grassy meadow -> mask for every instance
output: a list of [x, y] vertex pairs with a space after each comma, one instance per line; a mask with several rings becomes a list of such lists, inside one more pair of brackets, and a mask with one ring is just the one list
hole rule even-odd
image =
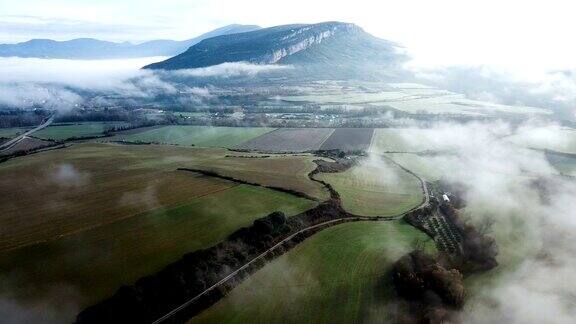
[[315, 177], [330, 183], [340, 194], [344, 208], [349, 212], [359, 215], [368, 216], [390, 216], [399, 214], [419, 205], [423, 198], [420, 182], [417, 178], [391, 163], [384, 160], [378, 161], [367, 160], [341, 173], [329, 173], [319, 174]]
[[329, 195], [327, 191], [321, 184], [312, 181], [308, 178], [308, 174], [316, 168], [316, 164], [313, 162], [316, 158], [310, 155], [302, 155], [298, 156], [286, 155], [271, 155], [266, 158], [246, 158], [244, 153], [241, 154], [235, 153], [224, 159], [196, 163], [192, 166], [201, 169], [214, 171], [220, 174], [264, 185], [289, 189], [305, 193], [312, 197], [322, 200], [328, 199]]
[[214, 245], [240, 227], [249, 225], [253, 220], [278, 210], [293, 215], [313, 207], [313, 201], [261, 187], [240, 184], [177, 169], [181, 167], [218, 166], [234, 175], [235, 169], [250, 182], [267, 181], [281, 186], [282, 172], [298, 185], [316, 184], [305, 177], [312, 164], [310, 156], [270, 158], [266, 168], [273, 171], [259, 173], [257, 168], [241, 172], [243, 165], [264, 158], [226, 157], [230, 152], [223, 150], [151, 145], [123, 145], [103, 143], [80, 143], [68, 148], [50, 151], [10, 160], [0, 165], [0, 208], [4, 211], [0, 218], [0, 294], [13, 293], [18, 300], [58, 299], [50, 295], [54, 286], [69, 287], [81, 308], [109, 295], [123, 284], [128, 284], [169, 264], [188, 252]]
[[[228, 188], [237, 184], [184, 171], [177, 171], [178, 167], [212, 168], [252, 182], [291, 188], [314, 194], [327, 195], [320, 185], [307, 179], [307, 174], [313, 167], [312, 157], [308, 156], [263, 158], [226, 157], [230, 152], [219, 149], [203, 149], [150, 145], [125, 145], [94, 143], [81, 143], [69, 148], [44, 152], [21, 158], [14, 159], [0, 165], [0, 194], [4, 199], [0, 200], [0, 208], [5, 211], [0, 220], [0, 250], [31, 244], [84, 229], [98, 226], [162, 207], [170, 207], [200, 196], [205, 196]], [[37, 216], [41, 211], [42, 217]]]
[[411, 128], [387, 128], [383, 129], [375, 129], [370, 150], [372, 153], [393, 152], [417, 152], [442, 149], [444, 143], [440, 142], [434, 134], [434, 130]]
[[223, 240], [231, 233], [241, 227], [249, 225], [254, 220], [277, 210], [293, 215], [313, 207], [313, 202], [275, 191], [246, 185], [232, 185], [226, 189], [215, 193], [190, 199], [176, 206], [161, 208], [98, 226], [32, 245], [0, 253], [0, 281], [3, 287], [18, 286], [10, 290], [20, 299], [33, 300], [44, 297], [37, 291], [48, 291], [54, 284], [74, 288], [79, 306], [88, 306], [110, 295], [122, 285], [129, 284], [146, 275], [150, 274], [175, 261], [186, 253], [211, 246]]
[[29, 130], [30, 128], [19, 127], [16, 127], [12, 128], [0, 128], [0, 138], [11, 138], [23, 133]]
[[388, 153], [385, 155], [397, 163], [410, 170], [425, 180], [432, 182], [439, 180], [444, 172], [448, 171], [443, 168], [442, 159], [446, 158], [446, 156], [439, 156], [433, 157], [429, 156], [425, 156], [409, 153]]
[[102, 136], [105, 131], [116, 126], [124, 126], [129, 124], [122, 122], [84, 122], [80, 123], [60, 124], [54, 124], [37, 132], [32, 135], [42, 139], [46, 139], [60, 141], [66, 140], [72, 138], [78, 138], [87, 137]]

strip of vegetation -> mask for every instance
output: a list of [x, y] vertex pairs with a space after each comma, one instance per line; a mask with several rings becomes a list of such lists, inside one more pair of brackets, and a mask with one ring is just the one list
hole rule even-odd
[[[138, 280], [134, 285], [122, 288], [113, 296], [79, 314], [77, 322], [82, 323], [130, 322], [135, 323], [153, 322], [202, 292], [246, 263], [269, 249], [289, 236], [306, 228], [333, 220], [352, 217], [341, 208], [338, 201], [331, 199], [310, 210], [289, 218], [282, 213], [276, 212], [255, 221], [252, 226], [240, 229], [229, 236], [227, 240], [211, 248], [190, 253], [158, 273]], [[224, 286], [205, 295], [177, 315], [176, 322], [184, 321], [216, 302], [229, 290], [241, 282], [242, 277], [264, 265], [265, 259], [246, 269], [242, 276], [232, 279]], [[320, 228], [297, 235], [272, 254], [270, 259], [282, 254], [288, 249], [315, 233]]]
[[[252, 226], [240, 229], [232, 234], [223, 242], [210, 248], [189, 253], [180, 260], [157, 273], [139, 280], [133, 285], [120, 288], [115, 295], [81, 312], [77, 318], [77, 323], [128, 322], [153, 322], [201, 293], [261, 254], [282, 241], [281, 247], [274, 250], [259, 262], [255, 262], [222, 285], [199, 298], [172, 317], [170, 321], [183, 322], [214, 304], [247, 276], [261, 267], [270, 259], [277, 257], [323, 228], [347, 221], [360, 220], [343, 210], [338, 193], [328, 184], [312, 177], [319, 172], [318, 167], [308, 175], [311, 180], [324, 184], [331, 193], [331, 199], [303, 213], [288, 218], [282, 213], [276, 212], [255, 221]], [[224, 176], [212, 171], [182, 168], [178, 170], [195, 172], [245, 184], [251, 183], [231, 177]], [[308, 231], [302, 230], [331, 221], [335, 221]], [[281, 191], [288, 192], [283, 187]]]
[[274, 186], [267, 186], [229, 176], [222, 175], [214, 171], [210, 170], [197, 169], [189, 168], [178, 168], [178, 170], [199, 173], [204, 175], [218, 178], [238, 183], [262, 187], [281, 192], [291, 194], [295, 196], [315, 201], [319, 201], [319, 199], [311, 196], [305, 193], [290, 189], [283, 188]]
[[268, 158], [271, 156], [269, 155], [250, 156], [234, 155], [227, 155], [224, 157], [229, 158], [242, 158], [255, 159], [259, 159]]

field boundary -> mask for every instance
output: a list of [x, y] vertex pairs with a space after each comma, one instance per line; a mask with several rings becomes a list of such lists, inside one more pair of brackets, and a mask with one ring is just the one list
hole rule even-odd
[[208, 170], [199, 169], [191, 168], [179, 168], [176, 170], [190, 172], [199, 173], [206, 176], [214, 177], [238, 183], [243, 184], [259, 187], [261, 187], [293, 195], [302, 198], [318, 202], [320, 202], [320, 199], [311, 196], [305, 193], [291, 189], [288, 189], [280, 187], [264, 185], [257, 183], [244, 180], [229, 176], [222, 175], [214, 171]]
[[318, 150], [320, 150], [324, 144], [336, 131], [336, 130], [334, 127], [331, 132], [325, 137], [323, 141], [319, 143], [318, 148]]

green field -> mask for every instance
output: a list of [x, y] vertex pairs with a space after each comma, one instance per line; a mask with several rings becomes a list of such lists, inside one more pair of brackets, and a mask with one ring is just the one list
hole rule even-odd
[[19, 127], [14, 127], [12, 128], [0, 128], [0, 137], [11, 138], [17, 135], [19, 135], [25, 132], [31, 128]]
[[225, 153], [219, 151], [157, 146], [126, 146], [107, 144], [83, 143], [64, 149], [49, 151], [11, 160], [0, 165], [0, 208], [4, 211], [0, 218], [0, 250], [31, 244], [84, 229], [98, 226], [162, 207], [168, 207], [229, 188], [235, 184], [175, 170], [189, 163], [222, 158]]
[[131, 133], [127, 135], [118, 134], [110, 140], [119, 141], [172, 144], [188, 146], [192, 145], [202, 147], [232, 147], [274, 130], [273, 128], [257, 127], [221, 127], [199, 126], [167, 126], [136, 133]]
[[375, 129], [370, 150], [375, 153], [390, 152], [420, 152], [430, 150], [444, 149], [449, 148], [437, 137], [437, 132], [433, 129], [401, 128], [387, 128], [385, 129]]
[[[184, 167], [214, 169], [256, 183], [260, 183], [298, 190], [320, 196], [327, 195], [321, 185], [308, 179], [306, 175], [314, 166], [311, 156], [281, 156], [266, 158], [227, 157], [231, 152], [221, 149], [205, 149], [157, 145], [124, 145], [105, 143], [84, 143], [73, 145], [69, 148], [50, 151], [11, 160], [0, 165], [0, 208], [3, 212], [0, 218], [0, 250], [26, 245], [108, 223], [162, 207], [167, 208], [180, 204], [196, 197], [209, 195], [237, 184], [176, 169]], [[242, 153], [246, 157], [259, 155]]]
[[283, 96], [279, 99], [290, 102], [308, 102], [320, 104], [340, 104], [357, 105], [361, 104], [365, 107], [386, 105], [411, 114], [444, 114], [455, 115], [488, 116], [519, 115], [538, 116], [549, 115], [551, 111], [540, 108], [524, 106], [511, 106], [476, 100], [468, 99], [465, 95], [415, 84], [397, 84], [389, 84], [392, 88], [377, 91], [373, 90], [342, 88], [332, 90], [328, 89], [315, 93], [314, 92], [304, 95]]
[[449, 167], [447, 168], [444, 162], [445, 156], [433, 156], [423, 155], [425, 156], [409, 153], [387, 153], [385, 155], [397, 163], [410, 170], [427, 181], [431, 181], [431, 182], [439, 180], [442, 176], [444, 172], [449, 172]]
[[[246, 158], [229, 156], [218, 160], [204, 161], [188, 164], [192, 167], [207, 170], [214, 171], [220, 174], [268, 186], [285, 188], [301, 192], [324, 201], [329, 198], [329, 194], [325, 188], [320, 184], [312, 181], [308, 178], [308, 174], [318, 166], [313, 162], [317, 157], [306, 155], [293, 156], [289, 155], [272, 155], [267, 158]], [[239, 154], [234, 155], [246, 155], [246, 153]]]
[[0, 128], [0, 138], [11, 138], [23, 133], [30, 129], [31, 128], [25, 128], [18, 127], [14, 128]]
[[345, 209], [353, 214], [368, 216], [390, 216], [399, 214], [419, 205], [422, 201], [423, 197], [420, 181], [415, 177], [393, 164], [384, 160], [366, 160], [344, 172], [319, 174], [316, 177], [329, 183], [339, 192]]
[[410, 98], [414, 97], [398, 91], [384, 91], [375, 93], [367, 92], [360, 92], [354, 91], [344, 92], [340, 91], [339, 93], [327, 94], [308, 95], [286, 96], [282, 96], [278, 99], [291, 102], [312, 102], [322, 104], [332, 103], [349, 104], [356, 104], [375, 103], [401, 100], [404, 98]]
[[74, 138], [90, 137], [103, 135], [104, 131], [105, 131], [116, 126], [124, 126], [129, 124], [123, 122], [81, 122], [83, 123], [63, 124], [53, 124], [46, 128], [34, 133], [34, 136], [43, 139], [47, 139], [59, 141]]
[[[482, 101], [468, 99], [463, 95], [451, 93], [443, 94], [442, 91], [426, 90], [430, 92], [423, 95], [418, 95], [420, 98], [410, 98], [393, 101], [386, 103], [394, 108], [410, 113], [416, 113], [441, 114], [483, 116], [523, 115], [534, 116], [543, 116], [551, 114], [550, 110], [540, 108], [524, 106], [511, 106]], [[407, 95], [412, 92], [423, 93], [421, 89], [415, 90], [406, 90]]]
[[[209, 247], [223, 240], [232, 232], [243, 226], [248, 226], [253, 220], [264, 216], [274, 211], [281, 210], [292, 216], [314, 206], [311, 201], [267, 189], [244, 185], [236, 185], [227, 189], [207, 196], [195, 198], [174, 207], [157, 210], [89, 229], [60, 238], [14, 250], [0, 253], [0, 267], [3, 275], [11, 273], [12, 277], [8, 283], [6, 276], [0, 276], [1, 287], [6, 288], [8, 284], [18, 286], [9, 290], [18, 298], [28, 300], [42, 299], [42, 292], [47, 292], [54, 286], [70, 287], [78, 294], [75, 298], [80, 306], [87, 306], [111, 294], [122, 285], [132, 283], [139, 278], [152, 273], [177, 260], [184, 254], [199, 249]], [[9, 293], [0, 288], [0, 293]]]
[[427, 250], [431, 252], [435, 251], [434, 245], [426, 236], [410, 226], [399, 221], [389, 222], [363, 222], [343, 224], [321, 231], [280, 257], [271, 262], [244, 281], [228, 295], [212, 307], [190, 320], [189, 323], [348, 323], [370, 322], [386, 323], [391, 321], [389, 310], [391, 295], [393, 290], [388, 273], [393, 263], [402, 256], [412, 250], [416, 241], [424, 243]]
[[[177, 171], [178, 167], [201, 165], [227, 165], [233, 173], [233, 166], [259, 159], [225, 157], [231, 152], [220, 149], [204, 149], [156, 145], [124, 145], [88, 142], [61, 149], [10, 160], [0, 165], [0, 209], [4, 211], [0, 217], [0, 296], [15, 298], [20, 301], [33, 303], [45, 299], [58, 305], [59, 298], [54, 295], [54, 287], [61, 287], [77, 302], [75, 307], [85, 307], [113, 293], [118, 287], [151, 273], [176, 260], [185, 253], [214, 245], [239, 228], [274, 211], [280, 210], [292, 215], [313, 207], [316, 202], [261, 187], [240, 184], [185, 171]], [[270, 168], [302, 168], [310, 163], [310, 157], [291, 157], [286, 164], [280, 156], [269, 163]], [[255, 170], [242, 175], [266, 181], [267, 173], [259, 174]], [[75, 314], [60, 310], [70, 321]]]

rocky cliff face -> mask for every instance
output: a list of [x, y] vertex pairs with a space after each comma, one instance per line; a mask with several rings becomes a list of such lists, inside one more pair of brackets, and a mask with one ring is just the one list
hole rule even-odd
[[229, 62], [248, 62], [256, 64], [288, 64], [297, 65], [316, 64], [342, 66], [366, 63], [382, 65], [389, 65], [405, 59], [401, 49], [395, 43], [373, 37], [354, 24], [337, 22], [327, 22], [313, 25], [289, 25], [273, 27], [245, 33], [227, 36], [220, 36], [205, 40], [193, 46], [186, 52], [162, 62], [156, 63], [145, 67], [152, 69], [163, 69], [168, 70], [204, 67]]

